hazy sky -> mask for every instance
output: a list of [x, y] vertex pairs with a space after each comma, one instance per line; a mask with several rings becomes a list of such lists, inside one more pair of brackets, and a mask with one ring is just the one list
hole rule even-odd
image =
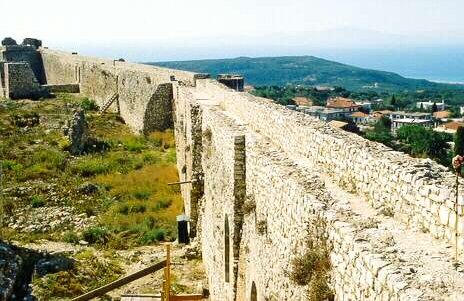
[[11, 36], [19, 40], [25, 37], [38, 37], [51, 47], [97, 55], [118, 55], [134, 60], [162, 60], [188, 58], [223, 57], [243, 55], [305, 54], [309, 49], [326, 48], [413, 47], [419, 45], [437, 46], [448, 45], [464, 45], [464, 0], [279, 0], [176, 0], [151, 1], [133, 0], [75, 0], [71, 1], [45, 0], [0, 0], [0, 37]]

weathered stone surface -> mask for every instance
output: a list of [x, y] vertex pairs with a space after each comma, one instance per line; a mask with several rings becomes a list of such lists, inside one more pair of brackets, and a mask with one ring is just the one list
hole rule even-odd
[[27, 46], [32, 46], [36, 48], [37, 49], [42, 46], [42, 41], [38, 39], [32, 38], [25, 38], [22, 43], [22, 45]]
[[84, 111], [79, 109], [79, 110], [75, 111], [72, 118], [69, 122], [67, 130], [64, 132], [66, 133], [70, 142], [69, 151], [73, 154], [77, 154], [75, 155], [81, 154], [85, 152], [88, 145], [89, 137], [88, 128], [88, 124], [86, 120], [85, 113]]
[[6, 46], [17, 45], [17, 43], [14, 39], [10, 37], [7, 37], [3, 39], [1, 43], [3, 45], [1, 46]]
[[5, 82], [5, 94], [7, 98], [14, 99], [20, 99], [24, 98], [37, 99], [48, 95], [47, 91], [41, 87], [34, 74], [29, 64], [25, 62], [14, 62], [4, 64]]
[[20, 257], [16, 255], [13, 249], [4, 243], [0, 242], [0, 300], [9, 300], [13, 292], [14, 286], [20, 272], [22, 261]]
[[[460, 280], [462, 275], [450, 268], [450, 256], [446, 247], [434, 252], [444, 258], [442, 262], [421, 251], [415, 244], [432, 243], [432, 236], [447, 242], [452, 242], [451, 237], [456, 214], [453, 206], [454, 176], [444, 168], [428, 160], [415, 159], [357, 136], [332, 128], [317, 120], [274, 104], [268, 100], [231, 90], [213, 80], [185, 72], [113, 61], [89, 58], [41, 49], [47, 78], [52, 83], [80, 83], [82, 95], [95, 99], [100, 105], [117, 92], [119, 101], [113, 107], [135, 131], [142, 132], [160, 129], [172, 121], [175, 130], [179, 176], [181, 181], [189, 181], [180, 187], [185, 203], [185, 213], [192, 219], [191, 232], [201, 244], [202, 257], [208, 276], [212, 300], [248, 300], [252, 285], [257, 288], [259, 298], [271, 300], [304, 300], [306, 288], [294, 285], [285, 274], [291, 269], [291, 259], [305, 251], [307, 236], [314, 232], [316, 221], [322, 218], [325, 222], [323, 228], [333, 249], [330, 255], [332, 266], [329, 285], [334, 289], [336, 300], [422, 300], [441, 300], [452, 292], [463, 294], [458, 282], [441, 282], [444, 275], [455, 275]], [[374, 212], [374, 219], [363, 219], [343, 197], [328, 189], [323, 179], [331, 179], [338, 191], [349, 191]], [[415, 227], [423, 231], [422, 238], [399, 243], [402, 230], [388, 228], [393, 224]], [[244, 215], [244, 202], [251, 197], [255, 205], [252, 213]], [[464, 247], [463, 235], [457, 238], [460, 250]], [[375, 221], [382, 215], [385, 223]]]

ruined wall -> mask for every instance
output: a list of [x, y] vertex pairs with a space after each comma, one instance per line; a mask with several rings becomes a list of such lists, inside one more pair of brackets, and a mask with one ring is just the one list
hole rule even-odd
[[6, 98], [5, 90], [4, 71], [4, 66], [5, 62], [0, 61], [0, 97], [5, 98]]
[[47, 84], [56, 84], [79, 83], [81, 94], [95, 100], [100, 107], [117, 92], [119, 101], [111, 105], [111, 111], [119, 112], [129, 126], [138, 132], [142, 132], [157, 129], [162, 130], [172, 125], [172, 97], [171, 76], [174, 76], [176, 80], [188, 83], [193, 83], [193, 73], [130, 63], [79, 56], [63, 52], [41, 49], [41, 54], [44, 65], [46, 80]]
[[45, 76], [44, 71], [43, 64], [40, 53], [36, 51], [34, 47], [30, 46], [15, 45], [6, 46], [0, 47], [0, 61], [17, 62], [28, 62], [39, 84], [45, 84]]
[[6, 98], [14, 99], [29, 98], [39, 98], [44, 95], [44, 91], [39, 84], [29, 64], [25, 62], [19, 63], [5, 63], [4, 66], [5, 81], [4, 79], [5, 87], [5, 94]]

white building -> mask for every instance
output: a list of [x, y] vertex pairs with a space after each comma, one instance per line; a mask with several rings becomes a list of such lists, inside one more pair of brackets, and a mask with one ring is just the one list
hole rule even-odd
[[436, 104], [438, 112], [439, 111], [445, 110], [445, 105], [444, 101], [438, 102], [433, 102], [429, 101], [427, 102], [417, 102], [416, 104], [416, 108], [421, 109], [427, 110], [431, 110], [432, 107], [434, 103]]
[[389, 113], [389, 117], [392, 121], [396, 119], [405, 119], [424, 120], [432, 120], [432, 113], [414, 112], [394, 111]]
[[403, 126], [408, 125], [419, 125], [424, 127], [431, 128], [433, 127], [433, 121], [429, 119], [420, 119], [406, 118], [403, 118], [399, 119], [393, 119], [392, 122], [392, 131], [395, 132], [400, 128]]
[[355, 102], [355, 104], [359, 106], [365, 110], [369, 112], [372, 110], [372, 102], [364, 101], [358, 101], [360, 102]]

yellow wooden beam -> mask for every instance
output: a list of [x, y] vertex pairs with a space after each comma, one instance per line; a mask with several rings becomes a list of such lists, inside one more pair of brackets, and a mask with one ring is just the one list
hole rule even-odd
[[203, 300], [203, 295], [199, 294], [193, 294], [191, 295], [171, 295], [170, 297], [170, 301], [184, 301], [199, 300]]

